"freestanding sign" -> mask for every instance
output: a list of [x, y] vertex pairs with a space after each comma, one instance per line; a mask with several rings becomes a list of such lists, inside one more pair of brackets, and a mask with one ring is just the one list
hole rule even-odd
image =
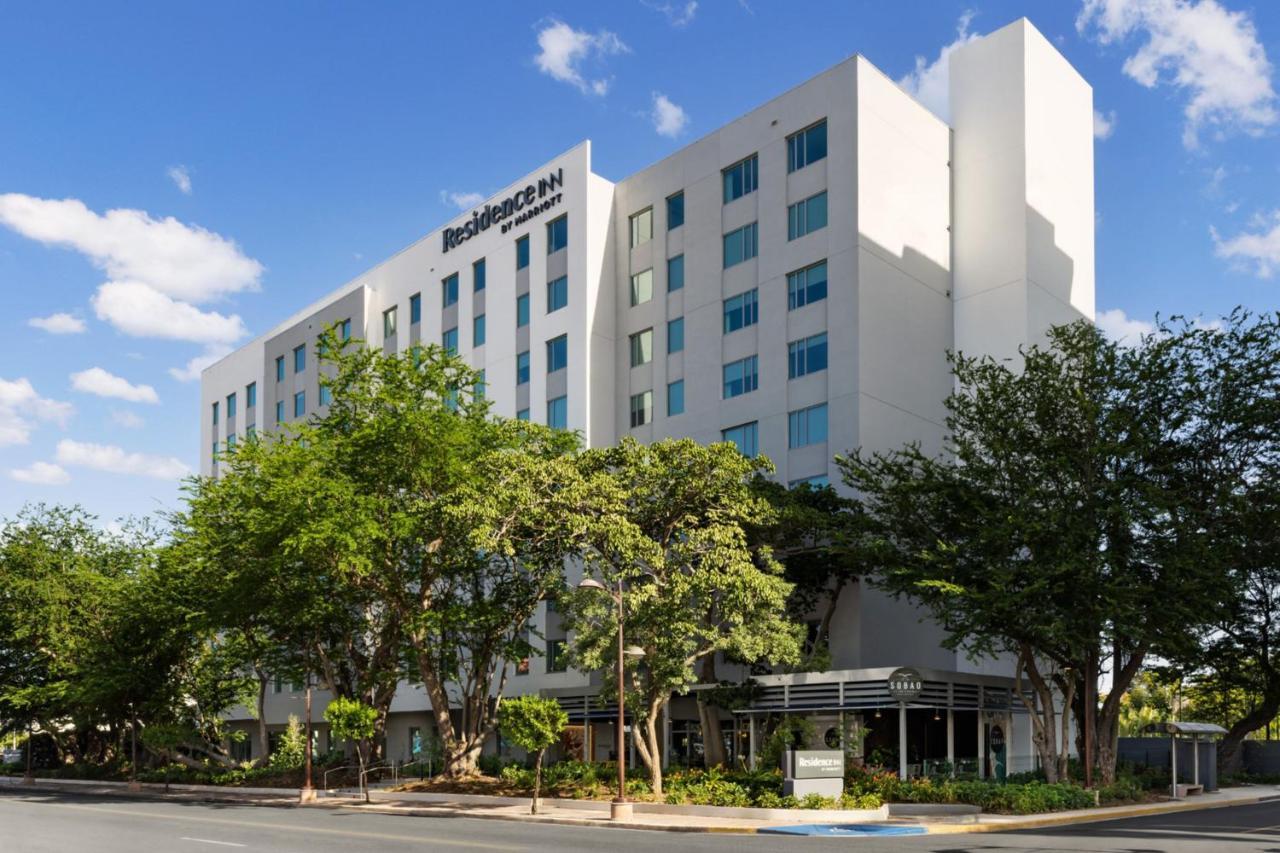
[[783, 763], [784, 779], [783, 794], [801, 797], [811, 792], [831, 797], [839, 797], [843, 792], [844, 764], [844, 754], [842, 750], [792, 750], [784, 752]]

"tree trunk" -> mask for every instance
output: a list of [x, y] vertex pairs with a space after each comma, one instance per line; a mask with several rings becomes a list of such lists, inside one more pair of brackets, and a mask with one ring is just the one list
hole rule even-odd
[[[695, 695], [702, 735], [705, 764], [707, 768], [725, 766], [727, 761], [718, 706], [706, 701], [707, 691], [699, 690]], [[700, 679], [703, 684], [717, 684], [714, 656], [713, 652], [702, 659]]]
[[663, 793], [661, 734], [658, 730], [658, 719], [667, 700], [665, 696], [654, 699], [649, 699], [645, 714], [641, 721], [641, 738], [635, 740], [636, 748], [642, 762], [650, 772], [650, 784], [655, 800], [661, 801]]
[[1263, 695], [1261, 702], [1246, 715], [1232, 725], [1218, 745], [1218, 772], [1220, 776], [1237, 775], [1243, 771], [1243, 752], [1242, 745], [1247, 735], [1267, 724], [1280, 712], [1280, 689], [1275, 689]]
[[536, 815], [538, 812], [538, 808], [540, 793], [540, 786], [542, 766], [545, 749], [539, 749], [536, 755], [535, 764], [535, 779], [533, 791], [533, 799], [531, 805], [531, 814]]
[[260, 670], [255, 668], [258, 681], [258, 688], [256, 708], [257, 722], [258, 758], [255, 763], [259, 766], [266, 766], [269, 759], [269, 739], [265, 709], [268, 681], [268, 676]]
[[[1052, 687], [1040, 673], [1031, 648], [1025, 644], [1021, 644], [1015, 671], [1015, 692], [1027, 710], [1032, 723], [1033, 743], [1039, 756], [1047, 782], [1051, 784], [1061, 780], [1060, 770], [1062, 763], [1057, 752], [1058, 719], [1056, 714]], [[1023, 692], [1021, 678], [1023, 671], [1027, 674], [1038, 701], [1028, 700]]]
[[1119, 724], [1119, 717], [1121, 710], [1121, 699], [1130, 688], [1145, 659], [1146, 651], [1145, 646], [1139, 646], [1125, 657], [1118, 645], [1114, 651], [1112, 688], [1096, 713], [1095, 725], [1090, 728], [1095, 732], [1094, 741], [1096, 745], [1095, 758], [1102, 786], [1113, 784], [1116, 778]]

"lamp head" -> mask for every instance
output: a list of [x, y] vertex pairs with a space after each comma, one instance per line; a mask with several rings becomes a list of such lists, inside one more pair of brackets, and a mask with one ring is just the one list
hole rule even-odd
[[577, 588], [582, 589], [593, 589], [607, 591], [607, 589], [603, 584], [591, 577], [585, 577], [577, 584]]
[[634, 645], [624, 647], [623, 655], [627, 657], [642, 658], [646, 655], [643, 649]]

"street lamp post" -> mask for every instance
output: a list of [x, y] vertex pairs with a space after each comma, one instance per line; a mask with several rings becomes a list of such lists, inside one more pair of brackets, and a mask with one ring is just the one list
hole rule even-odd
[[312, 710], [312, 679], [309, 671], [305, 677], [305, 723], [306, 733], [304, 785], [300, 792], [300, 803], [314, 802], [316, 798], [316, 793], [313, 786], [312, 767], [313, 733]]
[[26, 768], [23, 782], [26, 785], [35, 785], [35, 780], [33, 766], [33, 728], [32, 723], [28, 722], [27, 730], [28, 734], [25, 747]]
[[632, 803], [626, 798], [625, 733], [625, 675], [624, 660], [626, 656], [642, 657], [645, 652], [637, 647], [627, 648], [624, 644], [624, 615], [623, 583], [620, 576], [616, 592], [610, 590], [603, 584], [592, 578], [585, 578], [577, 585], [581, 589], [593, 589], [603, 591], [612, 597], [617, 606], [617, 619], [618, 623], [616, 675], [617, 681], [617, 722], [616, 753], [618, 769], [617, 796], [611, 803], [611, 820], [629, 820], [633, 813]]

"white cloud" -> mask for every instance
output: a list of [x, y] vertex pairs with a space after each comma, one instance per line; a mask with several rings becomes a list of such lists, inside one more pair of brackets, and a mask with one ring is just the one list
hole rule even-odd
[[71, 478], [68, 472], [58, 464], [37, 461], [25, 468], [11, 469], [9, 474], [12, 479], [24, 483], [36, 485], [63, 485], [69, 482]]
[[127, 410], [113, 410], [111, 413], [111, 421], [118, 426], [129, 429], [137, 429], [141, 428], [145, 425], [145, 421], [135, 413]]
[[959, 20], [957, 27], [957, 39], [941, 48], [936, 59], [931, 63], [923, 56], [916, 56], [914, 70], [898, 80], [898, 85], [911, 94], [927, 108], [944, 121], [950, 123], [949, 100], [949, 56], [959, 47], [982, 36], [969, 32], [969, 26], [974, 16], [973, 11], [966, 11]]
[[654, 128], [659, 135], [675, 138], [681, 134], [687, 125], [689, 118], [684, 109], [660, 93], [654, 91], [652, 95], [653, 103], [650, 115]]
[[1271, 83], [1271, 67], [1249, 12], [1228, 10], [1216, 0], [1085, 0], [1075, 23], [1082, 35], [1091, 30], [1099, 44], [1119, 43], [1137, 34], [1148, 38], [1124, 63], [1123, 72], [1147, 88], [1168, 84], [1185, 94], [1183, 144], [1190, 149], [1198, 147], [1202, 130], [1212, 128], [1217, 137], [1236, 130], [1255, 136], [1280, 121], [1276, 95]]
[[1240, 268], [1251, 269], [1260, 278], [1271, 278], [1280, 266], [1280, 208], [1272, 213], [1269, 221], [1260, 217], [1253, 217], [1251, 225], [1256, 231], [1245, 231], [1224, 240], [1212, 226], [1210, 231], [1217, 256], [1231, 261]]
[[191, 359], [182, 368], [170, 368], [168, 372], [175, 379], [182, 382], [198, 381], [203, 370], [227, 355], [232, 351], [231, 347], [224, 345], [208, 345], [202, 354]]
[[1095, 139], [1102, 140], [1110, 138], [1113, 134], [1115, 130], [1117, 122], [1117, 115], [1114, 110], [1105, 114], [1095, 108], [1093, 112], [1093, 134]]
[[588, 81], [582, 68], [585, 63], [595, 60], [598, 65], [606, 56], [630, 52], [628, 48], [616, 34], [603, 29], [594, 34], [578, 30], [563, 22], [553, 18], [543, 24], [537, 34], [539, 53], [533, 58], [539, 70], [557, 80], [573, 85], [583, 93], [601, 96], [607, 93], [610, 83], [609, 78], [599, 77]]
[[74, 410], [71, 404], [40, 397], [28, 379], [6, 380], [0, 377], [0, 446], [26, 444], [38, 423], [52, 422], [64, 427]]
[[56, 449], [56, 460], [63, 465], [86, 468], [111, 473], [133, 475], [169, 480], [181, 478], [189, 473], [189, 468], [177, 458], [138, 453], [130, 453], [117, 446], [96, 444], [64, 439], [59, 442]]
[[689, 0], [683, 3], [677, 2], [652, 2], [652, 0], [642, 0], [644, 5], [663, 14], [671, 26], [677, 28], [684, 28], [694, 19], [698, 6], [697, 0]]
[[1118, 343], [1132, 346], [1140, 342], [1141, 338], [1155, 331], [1155, 325], [1150, 322], [1129, 318], [1123, 309], [1110, 309], [1097, 312], [1095, 316], [1095, 325], [1110, 339]]
[[116, 398], [131, 402], [159, 404], [159, 398], [154, 388], [148, 385], [136, 385], [99, 367], [93, 368], [70, 374], [73, 389], [79, 391], [103, 397]]
[[168, 167], [167, 174], [170, 179], [181, 192], [185, 195], [192, 195], [192, 184], [189, 170], [184, 164]]
[[28, 320], [27, 325], [57, 335], [82, 333], [87, 330], [84, 321], [70, 314], [59, 312], [46, 317], [36, 317]]
[[477, 192], [459, 192], [440, 190], [440, 202], [455, 207], [461, 210], [470, 210], [483, 202], [487, 198], [484, 194]]
[[212, 311], [204, 311], [187, 302], [176, 300], [140, 282], [130, 281], [113, 281], [101, 285], [90, 301], [98, 318], [108, 322], [125, 334], [136, 337], [160, 338], [201, 343], [231, 343], [245, 336], [248, 331], [238, 314], [228, 316]]

